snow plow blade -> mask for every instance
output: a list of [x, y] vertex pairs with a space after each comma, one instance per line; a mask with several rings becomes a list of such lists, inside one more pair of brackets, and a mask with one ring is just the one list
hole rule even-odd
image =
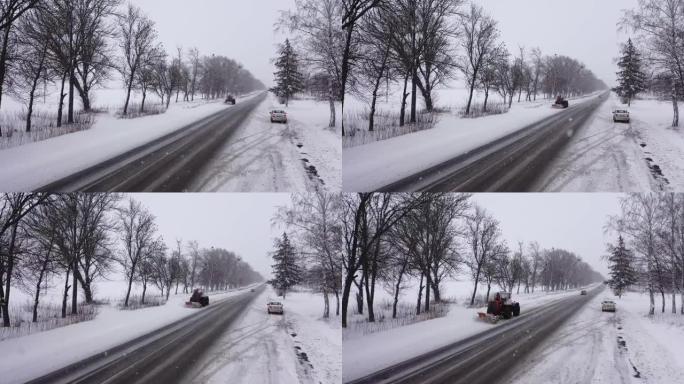
[[479, 320], [481, 320], [487, 322], [491, 324], [495, 324], [499, 321], [499, 317], [494, 315], [481, 312], [478, 312], [478, 316]]
[[198, 302], [186, 302], [185, 305], [185, 307], [190, 308], [202, 308], [202, 305]]

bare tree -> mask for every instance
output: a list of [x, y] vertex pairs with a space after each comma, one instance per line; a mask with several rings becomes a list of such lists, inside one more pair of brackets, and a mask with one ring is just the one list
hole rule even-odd
[[16, 248], [17, 235], [21, 222], [37, 207], [44, 203], [47, 197], [43, 194], [25, 193], [15, 193], [11, 194], [5, 194], [0, 197], [0, 239], [4, 239], [8, 235], [7, 244], [7, 248], [5, 252], [0, 253], [0, 307], [3, 319], [3, 327], [11, 327], [9, 315], [9, 304], [11, 296], [12, 279], [15, 273], [14, 269], [18, 262]]
[[475, 298], [483, 267], [486, 265], [495, 252], [500, 250], [499, 246], [501, 233], [498, 221], [495, 219], [481, 207], [476, 205], [473, 211], [468, 217], [466, 221], [466, 242], [470, 250], [466, 264], [470, 270], [474, 280], [474, 287], [470, 303], [471, 306], [475, 304]]
[[[367, 12], [381, 4], [384, 0], [342, 0], [343, 9], [342, 20], [342, 28], [345, 32], [345, 37], [341, 64], [340, 66], [341, 78], [340, 97], [342, 101], [342, 110], [344, 114], [344, 101], [347, 83], [352, 65], [352, 48], [354, 41], [355, 29], [359, 21]], [[342, 135], [345, 135], [344, 126], [344, 119], [342, 119]]]
[[126, 85], [126, 99], [123, 110], [123, 116], [127, 115], [131, 92], [134, 86], [137, 73], [140, 68], [142, 60], [155, 48], [155, 42], [157, 35], [154, 22], [144, 15], [139, 8], [129, 3], [126, 13], [119, 20], [119, 26], [120, 38], [119, 45], [123, 53], [123, 61], [119, 69], [124, 77]]
[[119, 221], [121, 233], [121, 239], [123, 246], [123, 254], [119, 261], [123, 268], [128, 279], [128, 283], [127, 290], [124, 302], [124, 307], [128, 306], [130, 295], [132, 285], [137, 273], [137, 268], [141, 261], [150, 255], [151, 251], [151, 247], [155, 244], [155, 233], [157, 229], [154, 216], [142, 206], [142, 204], [131, 198], [124, 207], [119, 209]]
[[198, 77], [201, 69], [201, 63], [199, 50], [196, 48], [191, 48], [188, 52], [189, 60], [191, 68], [190, 89], [191, 101], [194, 101], [195, 95], [197, 88]]
[[495, 58], [500, 46], [499, 39], [499, 32], [497, 23], [493, 18], [486, 14], [483, 8], [473, 3], [468, 13], [462, 17], [462, 22], [463, 36], [462, 47], [465, 53], [461, 65], [461, 69], [468, 83], [469, 91], [469, 96], [466, 108], [466, 115], [470, 114], [473, 96], [475, 90], [483, 68]]
[[40, 32], [33, 28], [40, 20], [37, 16], [39, 11], [30, 11], [22, 20], [19, 26], [21, 36], [18, 43], [18, 49], [22, 54], [16, 58], [16, 68], [13, 72], [14, 81], [12, 85], [14, 93], [20, 99], [24, 100], [27, 106], [26, 119], [26, 132], [30, 132], [32, 127], [32, 121], [34, 102], [37, 96], [38, 88], [41, 82], [49, 80], [51, 74], [48, 65], [48, 43]]

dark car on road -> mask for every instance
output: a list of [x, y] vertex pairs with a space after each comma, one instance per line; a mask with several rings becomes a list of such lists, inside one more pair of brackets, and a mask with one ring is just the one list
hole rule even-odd
[[236, 100], [234, 96], [232, 95], [228, 95], [225, 102], [227, 104], [235, 105], [236, 104]]

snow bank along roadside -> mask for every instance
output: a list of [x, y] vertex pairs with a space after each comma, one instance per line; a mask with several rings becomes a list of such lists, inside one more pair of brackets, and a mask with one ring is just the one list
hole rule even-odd
[[680, 191], [684, 190], [684, 140], [684, 133], [681, 128], [675, 129], [671, 128], [672, 118], [672, 102], [653, 100], [635, 100], [630, 108], [631, 127], [637, 135], [636, 139], [643, 151], [643, 157], [648, 160], [648, 165], [656, 175], [656, 177], [666, 181], [665, 190]]
[[[350, 338], [344, 333], [343, 359], [344, 363], [343, 380], [345, 382], [361, 378], [380, 370], [459, 341], [502, 324], [493, 325], [477, 320], [477, 312], [486, 310], [483, 308], [467, 308], [458, 304], [452, 305], [446, 317], [425, 321], [364, 336]], [[522, 314], [551, 301], [561, 299], [565, 297], [579, 294], [579, 290], [570, 290], [555, 292], [537, 292], [533, 294], [526, 294], [514, 295], [514, 299], [520, 302]], [[444, 296], [449, 296], [450, 292]]]
[[[445, 162], [495, 140], [517, 131], [554, 114], [563, 112], [551, 108], [549, 99], [539, 101], [514, 105], [508, 113], [474, 119], [462, 118], [454, 114], [441, 115], [439, 122], [435, 128], [361, 146], [343, 149], [343, 170], [344, 190], [357, 192], [375, 190]], [[572, 104], [577, 104], [596, 97], [596, 94], [577, 99]]]
[[91, 129], [0, 151], [0, 163], [4, 165], [0, 170], [0, 189], [4, 192], [35, 190], [45, 185], [112, 158], [182, 128], [199, 120], [228, 108], [222, 101], [206, 103], [184, 103], [177, 105], [172, 105], [166, 113], [160, 115], [148, 116], [135, 119], [120, 119], [110, 115], [100, 115]]
[[[681, 350], [684, 344], [684, 317], [679, 313], [671, 314], [671, 297], [667, 294], [666, 299], [667, 308], [665, 313], [660, 313], [660, 304], [656, 304], [656, 313], [652, 316], [647, 316], [649, 301], [648, 294], [629, 292], [620, 299], [614, 298], [617, 304], [618, 326], [622, 327], [621, 333], [628, 347], [630, 356], [637, 367], [645, 377], [661, 375], [661, 379], [671, 379], [675, 377], [682, 377], [684, 373], [684, 355]], [[659, 373], [659, 369], [650, 369], [662, 366], [666, 367], [668, 371]], [[678, 306], [682, 305], [681, 298], [677, 294], [676, 301]]]
[[[0, 376], [3, 383], [22, 383], [41, 376], [99, 353], [156, 330], [181, 319], [196, 314], [198, 310], [183, 307], [188, 295], [179, 295], [170, 298], [166, 305], [131, 311], [120, 310], [113, 307], [103, 307], [95, 320], [75, 324], [48, 331], [11, 339], [0, 342], [0, 350], [2, 354], [0, 361]], [[211, 295], [212, 301], [214, 302], [238, 295], [254, 286], [250, 286], [233, 291]]]
[[334, 301], [331, 297], [330, 319], [322, 319], [323, 305], [322, 295], [303, 292], [295, 292], [287, 295], [284, 304], [289, 328], [297, 335], [294, 339], [296, 345], [300, 346], [307, 355], [314, 368], [313, 369], [315, 382], [335, 384], [341, 382], [342, 374], [342, 349], [341, 318], [335, 315]]

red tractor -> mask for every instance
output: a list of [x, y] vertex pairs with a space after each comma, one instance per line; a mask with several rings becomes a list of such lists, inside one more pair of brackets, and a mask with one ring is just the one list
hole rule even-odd
[[205, 307], [209, 305], [209, 297], [203, 293], [202, 289], [195, 289], [189, 301], [185, 303], [186, 307], [193, 308], [200, 308]]
[[563, 97], [559, 95], [556, 99], [555, 103], [552, 106], [552, 108], [559, 109], [565, 109], [569, 108], [569, 104], [568, 100], [564, 99]]
[[486, 313], [478, 312], [478, 317], [483, 320], [493, 323], [497, 322], [501, 319], [511, 319], [512, 317], [516, 317], [520, 315], [520, 307], [519, 303], [512, 300], [511, 297], [511, 293], [505, 292], [500, 292], [495, 295], [494, 299], [489, 301]]

